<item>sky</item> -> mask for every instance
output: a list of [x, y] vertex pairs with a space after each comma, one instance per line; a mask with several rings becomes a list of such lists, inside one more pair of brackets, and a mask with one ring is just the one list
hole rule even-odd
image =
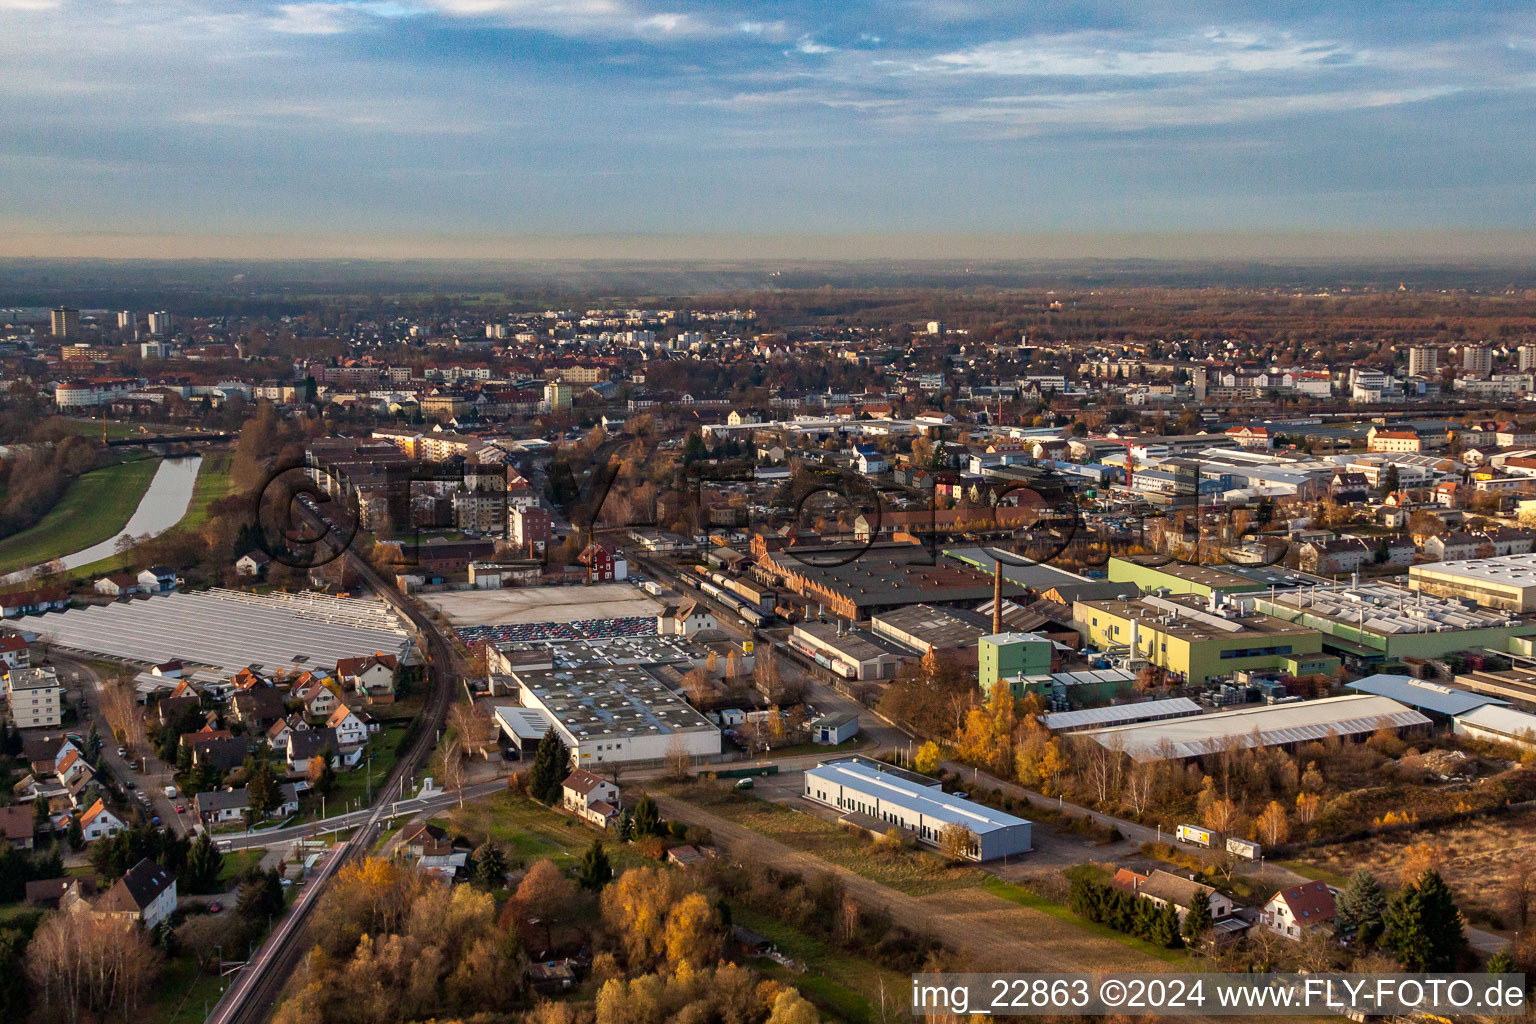
[[671, 0], [0, 0], [0, 256], [733, 256], [1330, 255], [1536, 255], [1536, 5], [1523, 2], [1165, 2], [1161, 0], [863, 0], [762, 2]]

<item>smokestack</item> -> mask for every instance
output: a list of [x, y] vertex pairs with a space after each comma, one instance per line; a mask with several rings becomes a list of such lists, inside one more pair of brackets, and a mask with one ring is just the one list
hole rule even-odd
[[994, 574], [994, 584], [992, 629], [994, 634], [1000, 634], [1002, 630], [1002, 613], [1001, 609], [1002, 593], [1002, 581], [1001, 562], [1000, 558], [995, 561]]

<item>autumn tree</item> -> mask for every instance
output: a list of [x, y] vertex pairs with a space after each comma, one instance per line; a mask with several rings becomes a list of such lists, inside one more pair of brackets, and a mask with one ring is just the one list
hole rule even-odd
[[1289, 820], [1284, 806], [1277, 801], [1271, 801], [1260, 815], [1256, 822], [1259, 834], [1267, 846], [1273, 847], [1286, 841], [1289, 837]]
[[942, 751], [938, 744], [932, 741], [928, 741], [921, 745], [914, 755], [913, 766], [916, 770], [924, 774], [933, 774], [938, 770], [942, 757]]
[[959, 863], [968, 859], [978, 840], [975, 834], [963, 824], [951, 822], [942, 828], [939, 838], [939, 848], [944, 857], [952, 863]]
[[696, 968], [717, 959], [723, 939], [718, 913], [715, 907], [702, 893], [694, 892], [685, 896], [668, 911], [665, 927], [665, 948], [667, 962], [674, 970], [684, 965]]

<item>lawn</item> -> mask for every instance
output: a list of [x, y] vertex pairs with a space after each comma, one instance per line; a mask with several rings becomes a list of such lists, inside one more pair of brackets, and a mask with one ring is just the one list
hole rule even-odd
[[70, 483], [58, 503], [35, 525], [0, 541], [0, 574], [36, 565], [82, 550], [112, 537], [124, 528], [146, 491], [160, 463], [159, 458], [145, 458], [87, 472]]
[[[434, 823], [477, 844], [488, 838], [496, 840], [510, 855], [526, 863], [548, 858], [564, 869], [578, 861], [595, 838], [604, 838], [602, 834], [573, 818], [546, 807], [528, 798], [506, 791], [464, 803], [435, 818]], [[643, 861], [609, 838], [604, 842], [616, 872]]]
[[913, 850], [881, 851], [867, 837], [821, 818], [739, 792], [721, 791], [703, 786], [688, 786], [675, 791], [675, 795], [745, 827], [909, 895], [918, 896], [980, 886], [987, 874], [971, 866], [950, 866], [937, 857]]
[[[373, 795], [378, 796], [378, 787], [386, 782], [397, 761], [396, 746], [407, 727], [403, 724], [384, 724], [380, 731], [370, 739], [362, 760], [356, 768], [336, 774], [334, 787], [324, 802], [324, 812], [332, 816], [364, 807], [368, 804], [370, 771], [367, 753], [372, 752], [371, 778]], [[308, 817], [319, 818], [322, 808], [321, 801], [316, 797], [306, 801]]]
[[143, 1009], [138, 1019], [146, 1024], [202, 1024], [207, 1013], [220, 998], [226, 982], [213, 971], [201, 971], [192, 956], [180, 956], [167, 960], [155, 987], [160, 998]]
[[219, 883], [227, 888], [233, 885], [246, 873], [259, 865], [266, 851], [262, 847], [228, 852], [224, 853], [220, 872], [218, 878]]
[[1051, 901], [1026, 888], [989, 876], [983, 885], [984, 889], [1003, 900], [1036, 910], [1097, 937], [1115, 941], [1138, 951], [1172, 964], [1188, 964], [1188, 955], [1182, 950], [1169, 949], [1077, 916], [1066, 907]]
[[[204, 454], [186, 515], [166, 533], [173, 534], [178, 531], [198, 529], [208, 521], [212, 503], [231, 494], [233, 486], [230, 476], [231, 453], [224, 451], [215, 451]], [[83, 579], [93, 579], [129, 567], [133, 560], [125, 555], [114, 555], [71, 571], [73, 577]]]

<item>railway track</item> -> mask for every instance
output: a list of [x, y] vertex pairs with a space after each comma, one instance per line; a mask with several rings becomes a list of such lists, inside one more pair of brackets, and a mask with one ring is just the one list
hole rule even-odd
[[372, 566], [349, 549], [342, 554], [373, 591], [410, 621], [426, 647], [431, 696], [410, 746], [379, 790], [369, 818], [348, 840], [335, 849], [322, 864], [305, 891], [248, 963], [242, 967], [204, 1024], [262, 1024], [271, 1017], [286, 986], [310, 948], [306, 938], [309, 919], [325, 887], [344, 865], [364, 858], [390, 816], [392, 803], [404, 795], [405, 788], [430, 758], [451, 707], [459, 667], [454, 648], [425, 614]]

